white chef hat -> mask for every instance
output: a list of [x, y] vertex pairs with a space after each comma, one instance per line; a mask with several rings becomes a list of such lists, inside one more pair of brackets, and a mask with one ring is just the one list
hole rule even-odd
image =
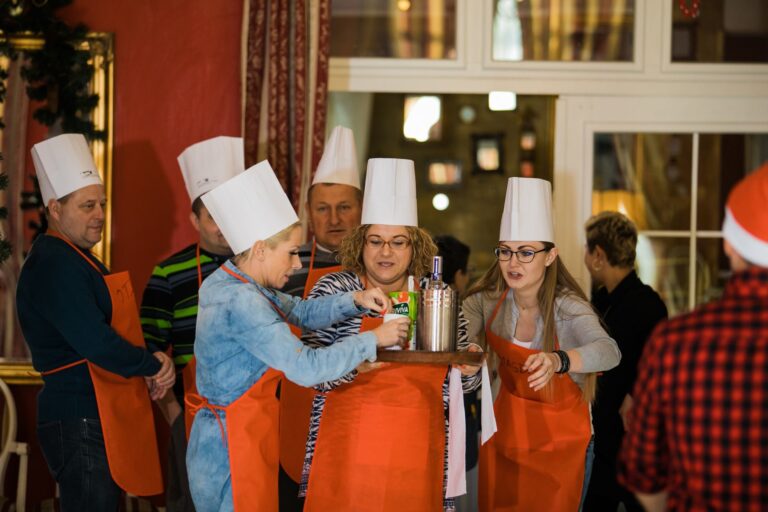
[[202, 201], [216, 223], [234, 253], [238, 254], [252, 247], [256, 241], [268, 239], [299, 220], [291, 204], [268, 161], [264, 160], [216, 187], [202, 196]]
[[102, 184], [102, 182], [85, 138], [82, 134], [63, 134], [36, 144], [32, 148], [31, 153], [45, 207], [51, 199], [59, 199], [77, 190], [93, 184]]
[[374, 158], [368, 160], [365, 189], [362, 211], [361, 224], [376, 224], [418, 227], [416, 191], [414, 164], [412, 160], [388, 158]]
[[348, 128], [341, 126], [336, 126], [326, 142], [324, 152], [315, 173], [312, 184], [323, 183], [348, 185], [360, 190], [360, 179], [357, 164], [357, 156], [353, 132]]
[[178, 156], [178, 161], [191, 202], [244, 170], [244, 148], [243, 139], [238, 137], [219, 136], [199, 142], [188, 147]]
[[538, 241], [554, 243], [554, 230], [553, 226], [551, 185], [548, 181], [536, 178], [521, 178], [513, 177], [508, 180], [505, 202], [500, 228], [499, 241]]

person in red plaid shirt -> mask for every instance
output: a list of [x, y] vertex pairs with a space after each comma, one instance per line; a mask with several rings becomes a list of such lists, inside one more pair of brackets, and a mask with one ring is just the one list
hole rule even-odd
[[723, 227], [724, 249], [734, 273], [727, 284], [721, 299], [661, 324], [650, 338], [643, 353], [634, 392], [636, 399], [619, 464], [619, 481], [635, 493], [648, 510], [725, 511], [749, 511], [768, 510], [768, 205], [768, 161], [736, 185], [729, 195]]

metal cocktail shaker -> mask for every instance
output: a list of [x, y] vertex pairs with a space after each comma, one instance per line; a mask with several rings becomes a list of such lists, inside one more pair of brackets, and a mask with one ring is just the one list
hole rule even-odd
[[458, 310], [459, 302], [457, 293], [450, 286], [443, 289], [442, 272], [442, 257], [436, 256], [433, 261], [433, 266], [429, 284], [420, 294], [420, 306], [418, 311], [417, 334], [417, 341], [416, 348], [421, 351], [444, 352], [456, 352], [456, 341], [458, 322]]

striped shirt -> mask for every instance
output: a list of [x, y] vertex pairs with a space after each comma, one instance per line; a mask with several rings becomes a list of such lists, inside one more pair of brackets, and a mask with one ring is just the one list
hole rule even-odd
[[[323, 392], [314, 398], [300, 489], [300, 496], [305, 496], [321, 419], [326, 400], [326, 393], [339, 386], [353, 381], [357, 375], [357, 370], [353, 371], [337, 380], [317, 385], [316, 389]], [[318, 347], [328, 346], [349, 336], [359, 334], [362, 318], [358, 316], [349, 318], [328, 328], [305, 333], [301, 340], [306, 344]], [[319, 297], [352, 291], [364, 290], [365, 286], [360, 277], [351, 272], [345, 271], [326, 275], [317, 282], [307, 298]], [[458, 324], [457, 343], [458, 350], [466, 350], [469, 345], [467, 330], [468, 323], [460, 307]], [[462, 376], [462, 386], [465, 393], [476, 390], [481, 382], [481, 376], [479, 372], [473, 376], [468, 377]], [[448, 376], [447, 372], [442, 391], [445, 417], [445, 436], [448, 440], [448, 406], [449, 402], [448, 389]], [[444, 511], [455, 510], [454, 499], [444, 498]], [[444, 476], [443, 485], [445, 490], [448, 458], [446, 441], [444, 459]], [[427, 286], [428, 280], [423, 278], [419, 284], [423, 288]]]
[[[199, 273], [198, 274], [197, 244], [192, 244], [159, 263], [153, 271], [143, 295], [140, 313], [143, 333], [146, 342], [156, 346], [163, 351], [171, 350], [171, 356], [179, 373], [193, 356], [193, 350], [197, 317], [199, 277], [204, 279], [225, 262], [229, 257], [216, 255], [200, 249]], [[182, 379], [177, 378], [176, 395], [181, 396], [183, 388]]]

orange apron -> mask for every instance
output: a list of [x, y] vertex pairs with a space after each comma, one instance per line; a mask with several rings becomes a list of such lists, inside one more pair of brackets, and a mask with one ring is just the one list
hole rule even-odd
[[[270, 367], [242, 396], [227, 406], [213, 405], [205, 398], [196, 393], [185, 395], [186, 408], [194, 418], [196, 412], [203, 408], [210, 410], [216, 418], [221, 429], [222, 439], [228, 449], [234, 511], [239, 512], [251, 511], [258, 504], [258, 511], [278, 512], [278, 472], [279, 462], [278, 443], [279, 421], [279, 406], [276, 394], [277, 387], [283, 373]], [[223, 265], [223, 270], [243, 282], [249, 282]], [[224, 411], [227, 424], [226, 434], [218, 411]], [[284, 318], [284, 314], [277, 308], [273, 308]]]
[[[163, 483], [152, 407], [144, 377], [123, 378], [84, 359], [46, 372], [41, 375], [49, 375], [83, 363], [87, 363], [94, 388], [110, 473], [116, 484], [128, 493], [141, 496], [157, 495], [163, 492]], [[145, 348], [137, 307], [128, 271], [104, 275], [99, 267], [77, 247], [59, 233], [50, 231], [49, 235], [57, 237], [68, 244], [102, 275], [109, 292], [112, 308], [111, 327], [124, 339], [135, 346]]]
[[[303, 466], [313, 400], [317, 392], [312, 388], [299, 386], [286, 378], [281, 382], [280, 397], [280, 463], [285, 472], [297, 483], [301, 481], [302, 470]], [[317, 281], [324, 275], [342, 270], [341, 265], [318, 269], [314, 268], [316, 244], [313, 242], [308, 274], [304, 289], [303, 298], [307, 297]], [[302, 333], [300, 327], [290, 326], [295, 335], [300, 338]]]
[[[385, 368], [357, 375], [355, 380], [328, 393], [321, 421], [308, 484], [304, 512], [352, 511], [359, 512], [385, 511], [412, 512], [443, 511], [445, 424], [442, 391], [447, 369], [443, 366], [391, 364]], [[361, 332], [377, 327], [383, 320], [363, 317]]]
[[588, 405], [583, 399], [581, 389], [567, 374], [555, 374], [548, 385], [540, 391], [533, 391], [528, 384], [529, 373], [521, 369], [527, 358], [538, 351], [521, 347], [493, 333], [490, 327], [506, 297], [507, 290], [497, 304], [485, 327], [486, 339], [499, 358], [498, 370], [502, 385], [494, 406], [499, 431], [480, 449], [479, 467], [479, 499], [481, 511], [578, 511], [583, 485], [586, 451], [591, 435], [590, 419]]

